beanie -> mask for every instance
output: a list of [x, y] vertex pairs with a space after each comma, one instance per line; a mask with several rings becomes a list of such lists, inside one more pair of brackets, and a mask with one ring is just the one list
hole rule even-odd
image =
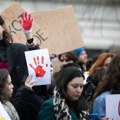
[[77, 55], [78, 56], [84, 51], [86, 50], [83, 48], [79, 48], [75, 50], [75, 52]]

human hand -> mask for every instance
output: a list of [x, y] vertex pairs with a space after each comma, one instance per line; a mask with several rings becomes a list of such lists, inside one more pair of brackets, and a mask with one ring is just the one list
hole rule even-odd
[[20, 23], [22, 27], [25, 32], [26, 34], [26, 32], [30, 32], [32, 28], [33, 21], [33, 17], [31, 16], [32, 15], [26, 12], [23, 12], [21, 15], [21, 20], [19, 20]]
[[52, 53], [51, 55], [50, 53], [50, 58], [51, 60], [58, 56], [58, 54], [56, 53]]
[[25, 85], [26, 89], [31, 90], [32, 92], [32, 88], [35, 84], [35, 80], [32, 80], [32, 76], [28, 76], [25, 82]]

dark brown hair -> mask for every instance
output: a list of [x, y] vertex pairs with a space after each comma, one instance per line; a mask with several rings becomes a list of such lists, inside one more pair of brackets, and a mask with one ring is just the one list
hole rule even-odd
[[[120, 85], [120, 53], [119, 53], [115, 55], [112, 60], [105, 73], [103, 77], [102, 82], [100, 82], [98, 87], [94, 95], [93, 99], [94, 99], [102, 93], [102, 92], [107, 91], [111, 91], [113, 87], [114, 88], [116, 85]], [[120, 94], [120, 91], [119, 92]]]
[[5, 23], [4, 19], [0, 16], [0, 24], [5, 30], [3, 32], [3, 39], [6, 46], [9, 46], [12, 42], [13, 44], [13, 40], [11, 35], [8, 30], [7, 30], [5, 26], [6, 26]]
[[3, 90], [7, 81], [7, 79], [9, 74], [8, 70], [4, 69], [0, 69], [0, 101], [2, 102], [7, 99], [3, 93]]
[[80, 111], [88, 109], [87, 108], [86, 103], [84, 97], [81, 95], [78, 100], [73, 103], [71, 103], [67, 94], [67, 89], [66, 91], [68, 83], [74, 79], [76, 77], [82, 77], [84, 80], [84, 76], [83, 74], [78, 67], [69, 66], [71, 67], [67, 67], [63, 69], [59, 72], [57, 74], [55, 80], [55, 84], [59, 91], [59, 92], [64, 99], [65, 97], [65, 99], [67, 102], [67, 104], [72, 104], [70, 105], [74, 104], [75, 106], [74, 105], [75, 110], [79, 113]]
[[77, 55], [73, 52], [68, 52], [58, 55], [59, 60], [61, 60], [61, 56], [64, 55], [65, 55], [68, 61], [69, 61], [73, 60], [71, 61], [76, 62], [78, 61]]

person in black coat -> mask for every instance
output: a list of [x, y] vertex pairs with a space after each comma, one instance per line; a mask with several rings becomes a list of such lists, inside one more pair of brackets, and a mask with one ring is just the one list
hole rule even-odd
[[31, 76], [28, 76], [25, 82], [25, 85], [20, 87], [17, 92], [13, 101], [13, 103], [19, 115], [20, 119], [21, 120], [37, 120], [38, 114], [41, 106], [45, 100], [49, 99], [52, 95], [51, 93], [50, 95], [50, 92], [46, 85], [36, 86], [34, 86], [34, 79], [33, 81]]
[[10, 73], [14, 87], [13, 97], [19, 87], [20, 87], [22, 79], [23, 79], [24, 75], [28, 75], [27, 67], [25, 57], [24, 52], [30, 50], [39, 49], [39, 46], [34, 44], [33, 42], [32, 33], [31, 31], [32, 27], [33, 19], [31, 15], [26, 12], [23, 12], [21, 16], [22, 19], [21, 19], [20, 23], [26, 36], [27, 40], [26, 45], [25, 45], [18, 43], [13, 43], [13, 41], [12, 37], [9, 33], [6, 28], [6, 25], [4, 20], [0, 15], [0, 64], [6, 68], [10, 71]]

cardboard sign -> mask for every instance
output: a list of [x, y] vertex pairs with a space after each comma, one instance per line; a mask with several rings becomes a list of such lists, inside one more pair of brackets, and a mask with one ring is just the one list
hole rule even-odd
[[60, 69], [61, 65], [60, 61], [56, 58], [53, 60], [52, 59], [53, 72], [54, 73], [58, 72], [59, 70], [60, 72], [61, 67]]
[[[26, 44], [26, 39], [25, 34], [24, 34], [20, 24], [19, 23], [20, 16], [23, 11], [25, 11], [20, 5], [18, 2], [14, 2], [12, 5], [7, 8], [1, 13], [0, 14], [4, 19], [7, 26], [8, 30], [12, 36], [12, 37], [15, 43], [16, 42]], [[45, 40], [47, 39], [47, 35], [43, 33], [45, 32], [43, 31], [42, 31], [40, 27], [35, 23], [35, 22], [34, 20], [33, 27], [33, 31], [32, 29], [33, 34], [33, 38], [34, 37], [36, 41], [35, 42], [39, 44], [40, 42], [38, 41]]]
[[110, 120], [120, 120], [120, 95], [109, 95], [107, 96], [106, 97], [106, 115], [109, 119]]
[[40, 49], [38, 50], [29, 51], [25, 52], [25, 53], [27, 64], [29, 75], [33, 75], [33, 80], [36, 80], [36, 85], [42, 85], [51, 84], [51, 79], [50, 66], [51, 64], [49, 54], [47, 49]]
[[[69, 6], [44, 12], [37, 12], [33, 13], [34, 17], [35, 17], [33, 27], [33, 38], [36, 40], [34, 41], [40, 45], [40, 48], [48, 48], [50, 53], [56, 53], [58, 54], [70, 51], [78, 48], [82, 46], [83, 46], [83, 42], [82, 38], [80, 34], [80, 31], [75, 18], [74, 13], [72, 6]], [[4, 18], [8, 28], [8, 30], [12, 36], [14, 40], [14, 42], [26, 43], [26, 38], [23, 32], [19, 23], [20, 16], [23, 11], [24, 11], [20, 5], [20, 4], [16, 2], [14, 3], [3, 11], [0, 15]]]
[[11, 119], [5, 110], [1, 102], [0, 103], [0, 120], [11, 120]]
[[26, 38], [23, 32], [22, 31], [21, 27], [17, 19], [18, 18], [19, 18], [21, 13], [24, 11], [21, 7], [19, 3], [16, 2], [12, 4], [12, 5], [7, 8], [1, 13], [0, 14], [3, 18], [4, 19], [7, 26], [7, 28], [10, 33], [11, 34], [14, 41], [14, 42], [18, 42], [25, 43], [26, 39]]
[[79, 28], [77, 24], [77, 22], [74, 15], [73, 7], [71, 6], [67, 6], [65, 7], [44, 12], [39, 12], [33, 13], [35, 20], [37, 23], [41, 28], [41, 29], [45, 31], [48, 36], [48, 38], [45, 42], [41, 42], [41, 43], [40, 47], [43, 48], [47, 47], [48, 48], [50, 53], [55, 52], [59, 54], [62, 53], [70, 51], [80, 47], [83, 46], [83, 42], [82, 37], [81, 37]]

